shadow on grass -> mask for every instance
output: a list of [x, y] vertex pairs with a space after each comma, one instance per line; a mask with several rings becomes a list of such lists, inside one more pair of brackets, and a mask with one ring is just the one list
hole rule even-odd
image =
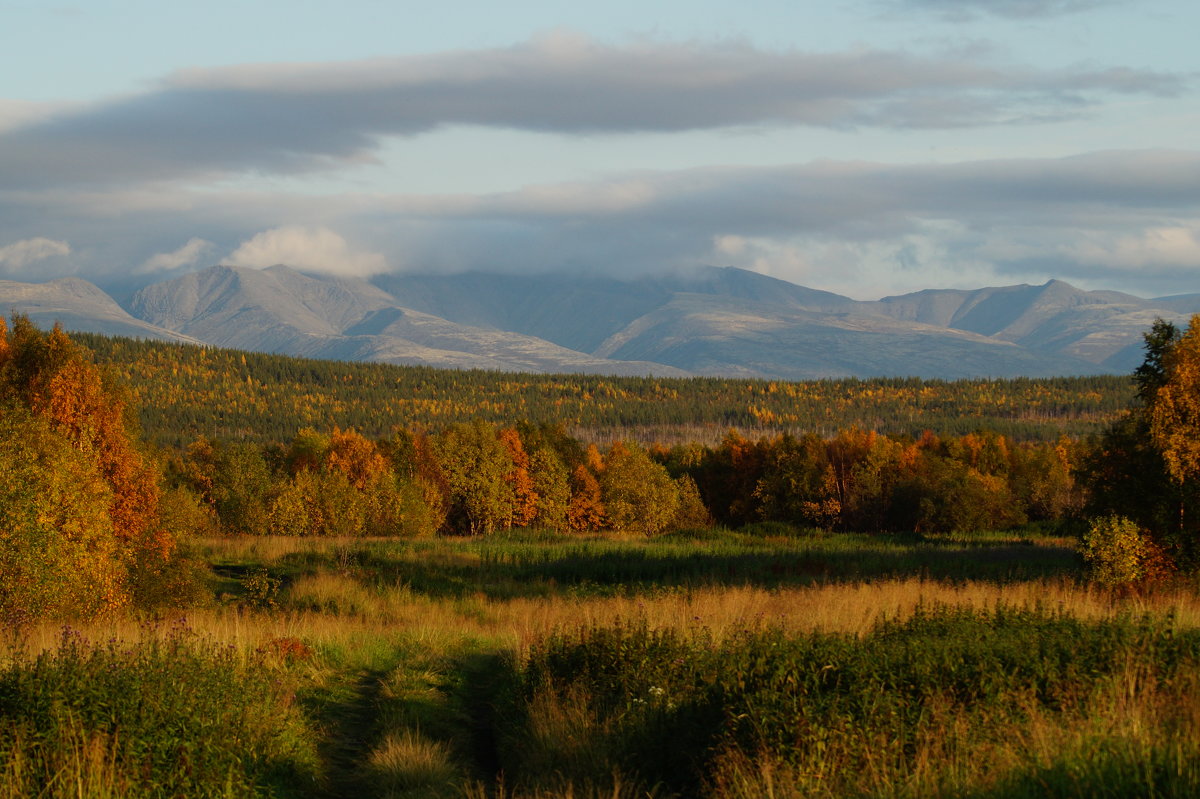
[[[950, 582], [972, 580], [1004, 583], [1073, 576], [1078, 573], [1077, 554], [1069, 547], [1013, 543], [968, 546], [885, 541], [875, 545], [844, 544], [833, 538], [813, 544], [792, 542], [775, 547], [715, 546], [709, 543], [610, 542], [571, 544], [490, 543], [485, 539], [419, 546], [403, 542], [365, 546], [356, 552], [354, 569], [342, 572], [375, 587], [404, 586], [414, 593], [435, 598], [458, 598], [482, 595], [491, 599], [538, 598], [564, 594], [583, 595], [633, 594], [660, 589], [730, 586], [781, 587], [911, 577]], [[282, 574], [337, 569], [336, 563], [309, 552], [297, 557], [286, 556], [272, 568]]]
[[341, 675], [338, 680], [303, 698], [302, 702], [306, 711], [323, 732], [318, 749], [323, 767], [323, 778], [319, 795], [327, 797], [362, 797], [370, 786], [364, 778], [364, 763], [375, 744], [380, 732], [376, 721], [379, 691], [386, 670], [363, 669], [353, 673]]

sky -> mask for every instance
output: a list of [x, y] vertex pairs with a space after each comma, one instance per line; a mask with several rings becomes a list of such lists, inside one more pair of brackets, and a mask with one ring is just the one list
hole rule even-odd
[[221, 263], [261, 268], [278, 263], [353, 278], [389, 272], [581, 272], [630, 276], [707, 266], [735, 266], [864, 300], [919, 290], [1067, 281], [1082, 288], [1119, 290], [1145, 297], [1200, 292], [1200, 21], [1200, 4], [1187, 0], [858, 0], [840, 3], [763, 0], [608, 0], [604, 3], [345, 0], [0, 2], [0, 279], [34, 282], [74, 275], [111, 287], [163, 279]]

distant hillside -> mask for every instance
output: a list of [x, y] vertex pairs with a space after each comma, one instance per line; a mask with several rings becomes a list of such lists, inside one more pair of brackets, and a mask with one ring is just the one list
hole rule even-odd
[[203, 436], [271, 442], [290, 440], [300, 428], [352, 427], [372, 437], [388, 437], [396, 426], [434, 430], [454, 422], [480, 418], [500, 424], [558, 425], [586, 439], [636, 438], [647, 441], [716, 443], [731, 427], [750, 433], [811, 431], [826, 435], [852, 427], [918, 436], [927, 428], [946, 435], [989, 429], [1023, 440], [1055, 440], [1063, 434], [1086, 435], [1117, 416], [1132, 400], [1131, 381], [1123, 377], [942, 381], [911, 379], [835, 380], [794, 383], [716, 378], [687, 379], [519, 374], [477, 370], [467, 371], [303, 359], [274, 355], [79, 334], [77, 338], [134, 390], [147, 436], [160, 444], [178, 446]]
[[1200, 294], [1147, 300], [1116, 292], [1085, 292], [1063, 282], [966, 290], [928, 290], [867, 303], [734, 268], [713, 268], [627, 280], [581, 275], [384, 275], [370, 281], [306, 274], [282, 265], [262, 270], [216, 266], [140, 289], [123, 309], [93, 285], [77, 279], [40, 284], [0, 283], [0, 307], [29, 313], [44, 326], [60, 319], [68, 329], [184, 341], [312, 358], [550, 374], [640, 375], [662, 377], [703, 376], [795, 380], [845, 377], [1004, 378], [1128, 373], [1141, 361], [1141, 336], [1158, 316], [1182, 323], [1200, 307]]
[[684, 371], [670, 366], [601, 359], [542, 339], [501, 329], [460, 323], [403, 306], [394, 297], [365, 281], [308, 276], [282, 265], [263, 270], [219, 266], [145, 288], [134, 295], [130, 310], [142, 319], [218, 346], [340, 360], [363, 360], [460, 368], [486, 368], [511, 371], [683, 375]]
[[59, 322], [68, 330], [79, 330], [114, 335], [194, 343], [200, 342], [181, 333], [154, 325], [133, 317], [101, 290], [87, 281], [76, 278], [62, 278], [43, 283], [34, 284], [0, 280], [0, 314], [7, 316], [13, 313], [25, 314], [42, 329], [48, 329]]

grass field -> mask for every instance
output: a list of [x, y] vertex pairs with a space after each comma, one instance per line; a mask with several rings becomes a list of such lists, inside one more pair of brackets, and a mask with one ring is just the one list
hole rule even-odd
[[938, 540], [814, 535], [779, 527], [744, 532], [708, 531], [653, 539], [568, 537], [532, 532], [474, 540], [214, 539], [195, 546], [211, 574], [212, 601], [161, 619], [114, 618], [67, 629], [49, 624], [9, 635], [0, 672], [0, 796], [396, 797], [1192, 796], [1200, 792], [1200, 595], [1186, 582], [1142, 592], [1115, 593], [1081, 584], [1072, 541], [1035, 535], [986, 535]]

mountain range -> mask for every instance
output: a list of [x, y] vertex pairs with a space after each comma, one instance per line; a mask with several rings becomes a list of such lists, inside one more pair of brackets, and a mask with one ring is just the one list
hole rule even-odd
[[442, 275], [391, 274], [365, 280], [306, 273], [281, 265], [263, 270], [220, 265], [142, 287], [122, 305], [85, 279], [65, 278], [37, 284], [0, 281], [0, 308], [26, 314], [43, 327], [60, 320], [64, 328], [320, 358], [528, 372], [674, 376], [705, 375], [795, 380], [831, 377], [915, 376], [929, 378], [1048, 376], [1130, 372], [1142, 359], [1141, 336], [1158, 316], [1181, 323], [1200, 309], [1200, 294], [1150, 299], [1109, 291], [1083, 291], [1064, 282], [962, 290], [929, 290], [864, 302], [731, 267], [625, 280], [597, 276], [466, 274]]

